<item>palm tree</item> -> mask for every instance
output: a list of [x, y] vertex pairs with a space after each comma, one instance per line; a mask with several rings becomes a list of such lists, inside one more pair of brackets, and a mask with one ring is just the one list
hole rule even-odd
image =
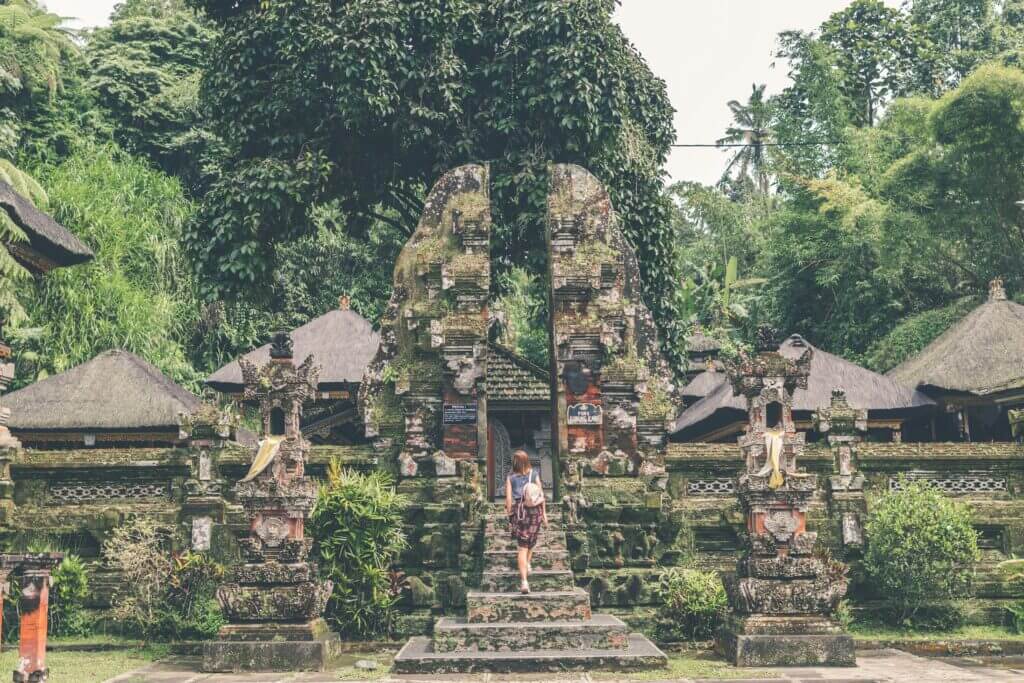
[[742, 145], [732, 156], [723, 174], [721, 182], [723, 185], [732, 178], [732, 173], [736, 170], [736, 179], [741, 181], [749, 180], [764, 194], [768, 193], [770, 186], [766, 146], [771, 141], [770, 118], [770, 109], [765, 99], [766, 84], [759, 85], [753, 84], [750, 98], [745, 105], [736, 100], [731, 101], [727, 104], [733, 115], [733, 124], [727, 128], [726, 135], [715, 143], [719, 146], [732, 145]]

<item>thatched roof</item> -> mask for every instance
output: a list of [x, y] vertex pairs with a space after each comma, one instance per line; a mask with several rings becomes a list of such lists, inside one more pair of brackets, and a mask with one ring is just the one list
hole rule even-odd
[[[320, 367], [319, 390], [343, 389], [361, 381], [365, 369], [376, 354], [379, 343], [379, 336], [368, 321], [357, 313], [345, 307], [333, 310], [292, 331], [291, 335], [294, 345], [294, 356], [298, 362], [310, 355], [314, 355], [314, 363]], [[242, 392], [244, 386], [240, 365], [236, 360], [219, 369], [207, 378], [206, 384], [221, 392], [230, 393]], [[246, 359], [259, 367], [270, 361], [270, 343], [244, 355]]]
[[489, 347], [486, 382], [488, 401], [510, 403], [526, 403], [537, 404], [550, 402], [550, 386], [549, 373], [504, 346], [492, 343]]
[[24, 232], [28, 239], [27, 243], [7, 246], [18, 259], [30, 261], [28, 266], [44, 270], [30, 252], [34, 252], [50, 262], [50, 267], [75, 265], [92, 259], [95, 255], [81, 240], [46, 214], [39, 210], [29, 201], [16, 192], [13, 187], [4, 181], [0, 181], [0, 207]]
[[100, 354], [91, 360], [62, 373], [49, 377], [3, 397], [3, 405], [11, 410], [10, 427], [14, 430], [82, 430], [99, 432], [115, 430], [133, 430], [145, 428], [178, 428], [180, 413], [190, 413], [201, 404], [198, 398], [166, 377], [150, 363], [127, 351], [111, 350]]
[[[780, 354], [795, 360], [809, 347], [813, 352], [807, 390], [797, 389], [794, 395], [794, 412], [808, 416], [815, 411], [830, 404], [833, 389], [844, 389], [852, 406], [869, 409], [869, 416], [886, 417], [907, 416], [935, 409], [935, 403], [922, 393], [902, 385], [886, 377], [812, 346], [799, 335], [792, 335], [779, 348]], [[731, 384], [724, 380], [703, 398], [682, 412], [673, 426], [672, 433], [696, 436], [707, 432], [715, 427], [746, 418], [746, 404], [742, 397], [734, 396]]]
[[887, 373], [890, 378], [905, 385], [924, 389], [933, 388], [950, 392], [965, 392], [981, 396], [1024, 388], [1024, 306], [1007, 299], [1000, 283], [993, 283], [989, 300], [978, 307], [936, 339], [917, 355], [907, 360]]
[[680, 393], [687, 405], [689, 405], [709, 394], [722, 384], [727, 382], [728, 377], [724, 370], [716, 363], [715, 369], [709, 369], [699, 373], [688, 383], [683, 387]]

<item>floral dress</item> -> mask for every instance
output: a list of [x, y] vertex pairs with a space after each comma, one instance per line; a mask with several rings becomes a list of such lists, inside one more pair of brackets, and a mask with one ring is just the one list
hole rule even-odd
[[539, 475], [535, 475], [536, 470], [532, 470], [528, 475], [520, 475], [512, 474], [509, 478], [512, 484], [513, 496], [513, 504], [509, 526], [512, 536], [516, 540], [518, 547], [532, 549], [536, 546], [543, 520], [543, 505], [528, 508], [523, 501], [522, 492], [527, 482], [533, 481], [540, 484]]

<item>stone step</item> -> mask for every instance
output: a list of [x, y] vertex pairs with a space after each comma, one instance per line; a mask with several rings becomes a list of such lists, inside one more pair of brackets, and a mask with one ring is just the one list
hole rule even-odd
[[591, 615], [589, 593], [578, 587], [568, 591], [531, 593], [526, 595], [515, 593], [502, 593], [471, 591], [467, 592], [467, 620], [472, 623], [500, 623], [550, 621], [562, 620], [580, 621], [590, 619]]
[[[570, 558], [567, 550], [553, 550], [546, 548], [538, 547], [535, 551], [533, 557], [533, 569], [538, 570], [549, 570], [562, 571], [570, 569]], [[483, 555], [484, 559], [484, 571], [518, 570], [517, 560], [518, 552], [514, 550], [502, 550], [500, 551], [485, 551]]]
[[629, 628], [622, 621], [611, 615], [595, 614], [591, 620], [581, 621], [530, 622], [511, 624], [470, 623], [461, 618], [440, 618], [434, 626], [433, 652], [512, 652], [524, 650], [568, 650], [587, 649], [618, 650], [625, 649], [629, 642]]
[[[532, 592], [567, 591], [572, 590], [575, 586], [573, 572], [565, 570], [547, 570], [535, 569], [528, 580]], [[480, 587], [482, 592], [495, 593], [501, 593], [518, 592], [521, 580], [518, 571], [506, 570], [496, 571], [485, 571], [482, 575]]]
[[501, 652], [434, 652], [430, 638], [415, 637], [405, 645], [395, 658], [393, 672], [399, 674], [429, 674], [513, 673], [579, 671], [634, 671], [667, 667], [667, 656], [640, 633], [629, 636], [629, 646], [623, 649], [525, 650]]
[[[507, 532], [489, 533], [485, 536], [485, 551], [516, 551], [518, 547], [516, 540]], [[561, 533], [546, 532], [542, 531], [538, 538], [535, 550], [548, 550], [563, 551], [567, 550], [567, 545], [565, 535]]]
[[[489, 532], [499, 531], [500, 532], [509, 532], [509, 521], [506, 517], [499, 519], [491, 519], [486, 522], [485, 530]], [[549, 523], [548, 530], [561, 532], [563, 528], [559, 520], [553, 519], [549, 517]], [[542, 532], [545, 531], [542, 526]]]

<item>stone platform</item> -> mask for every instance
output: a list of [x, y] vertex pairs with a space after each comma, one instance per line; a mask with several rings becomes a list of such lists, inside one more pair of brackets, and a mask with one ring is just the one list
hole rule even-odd
[[341, 641], [337, 634], [333, 633], [321, 618], [307, 623], [295, 624], [229, 624], [222, 628], [217, 640], [204, 643], [202, 665], [204, 672], [234, 672], [257, 671], [277, 672], [290, 671], [328, 671], [337, 663], [342, 649]]
[[560, 511], [549, 510], [550, 528], [543, 532], [536, 553], [530, 595], [520, 595], [514, 543], [510, 537], [503, 508], [497, 505], [488, 516], [480, 589], [466, 593], [467, 612], [465, 618], [442, 618], [436, 623], [433, 638], [421, 637], [411, 639], [396, 656], [393, 669], [396, 674], [520, 673], [574, 671], [633, 671], [665, 667], [668, 657], [643, 635], [630, 632], [627, 626], [615, 616], [592, 614], [589, 593], [575, 586], [574, 576], [570, 569]]

